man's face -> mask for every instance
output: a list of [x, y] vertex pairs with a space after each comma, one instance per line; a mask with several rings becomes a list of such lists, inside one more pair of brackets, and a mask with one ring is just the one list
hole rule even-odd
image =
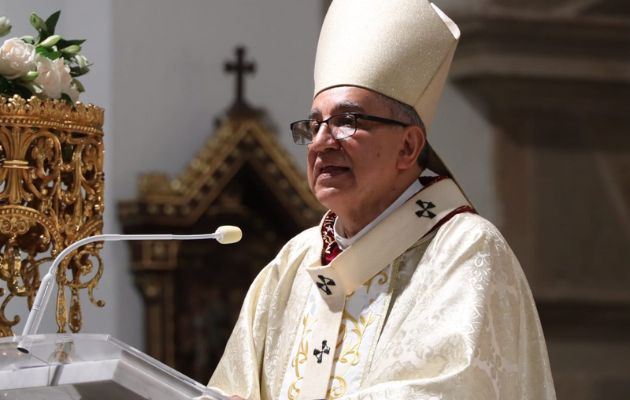
[[[324, 123], [308, 148], [307, 171], [309, 186], [316, 197], [323, 205], [339, 214], [351, 209], [360, 211], [383, 208], [391, 201], [391, 192], [395, 191], [394, 183], [398, 172], [396, 163], [401, 146], [403, 128], [360, 119], [357, 124], [357, 129], [354, 135], [341, 141], [332, 138], [329, 127]], [[311, 119], [324, 120], [333, 115], [346, 112], [356, 112], [388, 118], [392, 118], [391, 111], [382, 97], [368, 90], [356, 87], [345, 86], [328, 89], [318, 94], [313, 101]]]

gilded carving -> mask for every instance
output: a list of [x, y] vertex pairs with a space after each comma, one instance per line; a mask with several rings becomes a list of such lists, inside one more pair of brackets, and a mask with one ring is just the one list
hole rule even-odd
[[[40, 280], [40, 272], [66, 246], [84, 237], [101, 233], [104, 202], [103, 151], [103, 110], [95, 106], [80, 104], [70, 105], [63, 101], [41, 99], [33, 97], [28, 100], [15, 96], [11, 98], [0, 97], [0, 277], [7, 287], [0, 289], [0, 336], [13, 335], [12, 329], [20, 320], [20, 316], [6, 317], [6, 307], [16, 297], [25, 299], [27, 307], [31, 308]], [[80, 249], [62, 262], [56, 278], [58, 284], [56, 317], [59, 333], [69, 329], [77, 333], [81, 327], [81, 308], [78, 293], [86, 288], [90, 302], [103, 307], [103, 302], [94, 298], [94, 291], [103, 272], [103, 264], [99, 255], [100, 243]], [[70, 291], [69, 303], [65, 292]]]

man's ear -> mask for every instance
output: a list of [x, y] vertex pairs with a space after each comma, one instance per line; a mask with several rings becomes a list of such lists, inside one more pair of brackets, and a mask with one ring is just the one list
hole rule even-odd
[[406, 170], [417, 165], [417, 160], [423, 147], [426, 145], [425, 135], [422, 129], [416, 125], [411, 125], [404, 128], [403, 136], [398, 156], [397, 164], [397, 168], [402, 171]]

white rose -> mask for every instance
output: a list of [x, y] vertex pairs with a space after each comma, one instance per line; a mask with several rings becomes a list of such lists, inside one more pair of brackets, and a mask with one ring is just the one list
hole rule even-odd
[[0, 74], [4, 76], [8, 79], [14, 79], [21, 76], [34, 69], [35, 69], [35, 46], [25, 43], [20, 38], [12, 38], [7, 40], [6, 40], [0, 48]]
[[44, 95], [51, 98], [60, 98], [62, 93], [65, 93], [71, 96], [74, 95], [73, 89], [71, 85], [72, 78], [70, 74], [70, 69], [64, 62], [63, 58], [60, 58], [53, 60], [43, 56], [39, 56], [37, 59], [37, 69], [38, 75], [34, 82], [40, 86]]

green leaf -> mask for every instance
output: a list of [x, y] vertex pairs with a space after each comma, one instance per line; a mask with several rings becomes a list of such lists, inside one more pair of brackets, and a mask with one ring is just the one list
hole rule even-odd
[[73, 102], [69, 95], [65, 94], [67, 93], [62, 93], [61, 95], [61, 99], [66, 101], [68, 104], [73, 105], [75, 104]]
[[48, 48], [44, 47], [38, 47], [40, 46], [36, 47], [36, 53], [46, 57], [52, 60], [54, 60], [62, 56], [61, 52]]
[[70, 76], [75, 78], [84, 75], [89, 72], [89, 68], [87, 67], [83, 67], [73, 66], [75, 67], [70, 67]]
[[26, 86], [16, 83], [14, 85], [14, 94], [18, 94], [20, 96], [25, 99], [29, 99], [33, 94]]
[[4, 77], [5, 76], [0, 75], [0, 93], [8, 95], [12, 94], [11, 93], [12, 86], [9, 80]]
[[77, 40], [68, 40], [61, 38], [57, 44], [57, 46], [60, 48], [64, 48], [73, 45], [79, 45], [83, 44], [86, 40], [85, 39]]
[[23, 83], [22, 83], [33, 95], [37, 96], [42, 95], [43, 97], [43, 91], [41, 87], [37, 84], [34, 82], [25, 82]]
[[83, 85], [79, 80], [75, 79], [73, 79], [72, 82], [77, 90], [81, 93], [85, 92], [85, 89]]
[[4, 16], [0, 16], [0, 37], [1, 37], [5, 36], [11, 32], [12, 26], [9, 19], [8, 18]]
[[40, 34], [40, 36], [48, 36], [47, 28], [45, 23], [41, 17], [34, 13], [32, 13], [29, 19], [29, 20], [31, 24]]
[[47, 30], [50, 35], [54, 34], [56, 26], [57, 23], [61, 12], [62, 11], [58, 10], [50, 16], [49, 16], [45, 22], [45, 24], [47, 28]]

